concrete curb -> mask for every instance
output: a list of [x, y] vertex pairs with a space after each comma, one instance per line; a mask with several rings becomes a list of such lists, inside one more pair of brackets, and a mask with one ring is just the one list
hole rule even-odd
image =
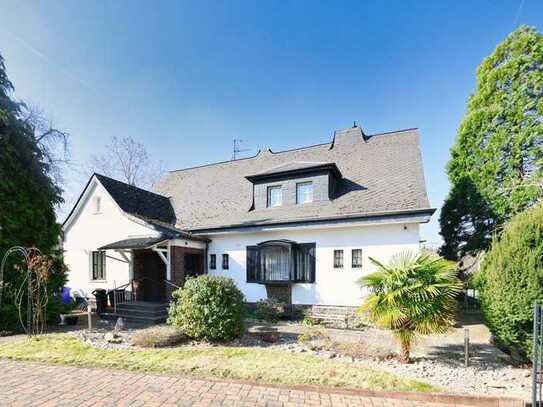
[[467, 407], [526, 407], [527, 403], [523, 400], [515, 398], [490, 396], [481, 396], [464, 394], [444, 393], [408, 392], [396, 391], [379, 391], [359, 389], [346, 389], [329, 386], [313, 385], [297, 385], [277, 384], [259, 383], [254, 381], [230, 379], [226, 380], [220, 379], [202, 379], [196, 378], [193, 380], [202, 380], [220, 383], [234, 383], [261, 387], [287, 389], [319, 393], [347, 395], [376, 398], [383, 398], [425, 402], [429, 403], [446, 404]]

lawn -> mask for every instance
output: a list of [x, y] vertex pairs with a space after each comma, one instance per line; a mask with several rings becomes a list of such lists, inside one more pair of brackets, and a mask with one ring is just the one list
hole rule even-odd
[[0, 358], [40, 362], [55, 363], [87, 367], [124, 369], [133, 371], [174, 374], [201, 378], [238, 379], [256, 381], [260, 383], [326, 385], [347, 388], [360, 388], [374, 390], [419, 391], [436, 391], [437, 389], [427, 384], [339, 361], [321, 358], [314, 356], [295, 354], [274, 350], [259, 349], [247, 347], [233, 347], [204, 345], [190, 346], [189, 345], [166, 349], [124, 350], [100, 349], [89, 346], [78, 339], [64, 334], [51, 334], [40, 337], [7, 342], [0, 345]]

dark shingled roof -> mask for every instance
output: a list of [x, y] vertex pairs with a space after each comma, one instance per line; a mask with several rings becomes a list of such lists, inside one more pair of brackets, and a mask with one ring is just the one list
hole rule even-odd
[[116, 180], [99, 174], [95, 174], [96, 177], [124, 212], [131, 214], [171, 224], [175, 222], [175, 213], [170, 200], [166, 197]]
[[253, 182], [259, 180], [263, 180], [280, 175], [285, 176], [298, 174], [299, 175], [307, 174], [308, 175], [312, 172], [325, 170], [333, 172], [337, 178], [341, 178], [341, 174], [335, 163], [303, 162], [299, 162], [292, 162], [283, 164], [246, 177], [249, 181]]
[[[417, 129], [365, 136], [359, 127], [336, 131], [333, 142], [275, 153], [269, 150], [262, 151], [254, 157], [170, 172], [155, 188], [155, 192], [169, 197], [175, 211], [178, 227], [185, 230], [197, 230], [241, 226], [264, 225], [280, 223], [313, 221], [323, 219], [335, 219], [417, 212], [432, 213], [427, 196]], [[343, 176], [337, 196], [332, 201], [252, 210], [253, 201], [253, 185], [245, 177], [270, 171], [295, 168], [302, 162], [317, 163], [335, 163]]]
[[113, 249], [111, 250], [120, 249], [144, 249], [162, 241], [167, 240], [163, 237], [143, 237], [141, 238], [131, 238], [122, 240], [102, 246], [97, 250], [102, 250]]

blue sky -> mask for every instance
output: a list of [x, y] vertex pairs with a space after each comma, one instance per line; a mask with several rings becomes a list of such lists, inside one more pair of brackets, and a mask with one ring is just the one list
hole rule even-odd
[[[349, 127], [355, 119], [368, 134], [418, 126], [420, 130], [430, 204], [439, 209], [449, 189], [445, 168], [457, 128], [465, 110], [467, 98], [474, 88], [476, 67], [518, 24], [543, 25], [543, 3], [539, 0], [446, 1], [330, 1], [326, 2], [292, 1], [47, 1], [0, 0], [0, 50], [6, 61], [8, 74], [16, 88], [15, 96], [43, 108], [57, 125], [70, 131], [74, 160], [84, 162], [91, 153], [100, 152], [112, 135], [132, 137], [146, 144], [151, 154], [171, 170], [230, 158], [233, 138], [243, 138], [252, 155], [263, 145], [278, 150], [330, 141], [334, 129]], [[437, 215], [422, 230], [423, 238], [434, 244], [439, 242]], [[81, 177], [73, 176], [69, 180], [67, 197], [68, 201], [81, 190]]]

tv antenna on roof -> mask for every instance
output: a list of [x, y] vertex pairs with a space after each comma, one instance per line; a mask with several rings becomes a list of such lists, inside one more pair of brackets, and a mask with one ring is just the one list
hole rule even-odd
[[238, 139], [234, 139], [233, 142], [233, 149], [232, 160], [236, 160], [238, 158], [239, 154], [240, 153], [245, 152], [251, 150], [249, 149], [242, 149], [241, 147], [241, 143], [246, 142], [246, 140]]

